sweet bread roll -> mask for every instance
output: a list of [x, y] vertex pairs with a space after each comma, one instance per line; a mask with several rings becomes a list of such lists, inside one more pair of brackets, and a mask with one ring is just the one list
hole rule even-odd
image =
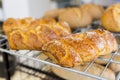
[[[60, 77], [68, 80], [96, 80], [96, 79], [89, 77], [85, 76], [72, 72], [59, 68], [53, 67], [52, 68], [53, 73], [54, 73]], [[88, 70], [86, 73], [93, 74], [91, 75], [99, 76], [103, 70], [104, 68], [104, 66], [97, 64], [93, 64]], [[113, 71], [108, 68], [107, 68], [103, 74], [102, 77], [106, 79], [107, 80], [115, 80], [115, 75]], [[80, 71], [84, 71], [86, 68], [88, 64], [84, 64], [86, 65], [82, 65], [80, 66], [74, 67], [74, 69]]]
[[[95, 61], [96, 63], [106, 65], [108, 63], [106, 61], [97, 59]], [[112, 54], [107, 54], [109, 55], [100, 56], [100, 58], [106, 59], [109, 60], [111, 58]]]
[[60, 14], [66, 10], [66, 8], [60, 8], [62, 9], [58, 9], [50, 10], [46, 12], [45, 11], [44, 17], [46, 17], [57, 18], [59, 15]]
[[[120, 70], [120, 64], [119, 64], [112, 62], [111, 62], [109, 66], [109, 68], [115, 72], [119, 72]], [[100, 60], [95, 60], [96, 63], [101, 64], [102, 64], [106, 65], [107, 63], [107, 62]], [[112, 56], [112, 54], [108, 54], [110, 55], [101, 56], [102, 58], [107, 59], [109, 60]], [[115, 55], [113, 59], [114, 60], [119, 62], [120, 60], [120, 56], [119, 55]]]
[[78, 8], [68, 8], [68, 9], [59, 15], [58, 20], [61, 21], [65, 21], [71, 26], [69, 27], [73, 28], [86, 27], [87, 25], [91, 24], [92, 20], [91, 15], [90, 17], [89, 13], [82, 9]]
[[[110, 63], [109, 68], [115, 72], [120, 72], [120, 64], [114, 63]], [[112, 59], [119, 62], [120, 62], [120, 55], [118, 56], [119, 55], [114, 55], [116, 56]]]
[[93, 19], [100, 19], [104, 11], [103, 7], [102, 6], [90, 3], [88, 4], [84, 4], [80, 6], [82, 8], [86, 11], [91, 15]]
[[51, 40], [59, 38], [71, 34], [70, 28], [68, 24], [64, 22], [59, 22], [59, 23], [57, 22], [53, 19], [43, 18], [45, 19], [24, 19], [20, 20], [22, 19], [16, 19], [11, 18], [7, 19], [4, 23], [3, 28], [6, 35], [7, 35], [9, 44], [11, 49], [19, 50], [19, 49], [36, 50], [41, 50], [41, 47], [47, 42]]
[[107, 8], [102, 16], [101, 21], [102, 26], [106, 29], [114, 32], [120, 32], [120, 4], [115, 4]]
[[[3, 27], [3, 29], [6, 35], [8, 35], [9, 33], [10, 32], [18, 28], [23, 28], [23, 27], [27, 27], [33, 21], [33, 19], [29, 17], [28, 18], [21, 19], [19, 20], [19, 19], [10, 18], [5, 21], [4, 24], [6, 27]], [[6, 27], [7, 27], [7, 28]]]
[[6, 35], [10, 34], [8, 33], [17, 29], [20, 29], [25, 28], [29, 26], [37, 26], [40, 22], [41, 26], [43, 24], [52, 24], [57, 22], [52, 18], [49, 18], [37, 19], [36, 20], [31, 18], [32, 17], [26, 17], [28, 18], [20, 19], [9, 18], [4, 22], [3, 29]]
[[114, 36], [109, 32], [105, 30], [97, 29], [98, 30], [94, 30], [83, 33], [78, 33], [67, 36], [56, 40], [53, 40], [45, 44], [42, 48], [43, 49], [45, 54], [49, 56], [48, 57], [54, 61], [58, 64], [65, 67], [72, 67], [77, 66], [84, 63], [89, 62], [95, 59], [99, 56], [101, 55], [105, 55], [108, 54], [117, 49], [117, 43]]

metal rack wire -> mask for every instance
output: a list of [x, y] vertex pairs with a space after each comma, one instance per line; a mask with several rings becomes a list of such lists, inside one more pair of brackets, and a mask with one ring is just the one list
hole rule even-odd
[[[117, 61], [113, 59], [116, 55], [119, 56], [120, 56], [120, 46], [118, 46], [118, 49], [114, 52], [113, 52], [111, 57], [109, 59], [103, 58], [102, 59], [101, 57], [97, 59], [108, 63], [106, 65], [104, 68], [100, 74], [101, 75], [96, 76], [98, 75], [94, 75], [86, 72], [90, 69], [90, 67], [96, 62], [94, 61], [90, 62], [86, 67], [85, 70], [81, 71], [75, 70], [76, 69], [62, 67], [54, 63], [46, 56], [41, 52], [39, 51], [35, 51], [31, 50], [33, 51], [27, 50], [10, 50], [8, 44], [7, 40], [6, 42], [7, 38], [5, 35], [1, 34], [0, 35], [0, 42], [1, 42], [1, 40], [5, 43], [0, 43], [0, 53], [1, 52], [5, 52], [5, 54], [9, 54], [14, 55], [18, 57], [19, 60], [20, 56], [22, 58], [26, 58], [18, 61], [21, 61], [19, 66], [20, 66], [22, 62], [29, 62], [25, 60], [30, 60], [40, 63], [44, 63], [44, 64], [56, 67], [62, 68], [62, 69], [70, 71], [81, 75], [86, 76], [99, 80], [107, 80], [101, 76], [103, 75], [103, 74], [109, 65], [111, 63], [115, 63], [120, 64], [120, 61]], [[100, 24], [99, 26], [99, 21], [95, 21], [97, 22], [93, 22], [95, 23], [91, 25], [86, 28], [82, 28], [81, 30], [81, 28], [73, 31], [73, 33], [79, 32], [83, 32], [88, 30], [91, 29], [101, 28]], [[113, 34], [115, 35], [117, 40], [118, 44], [120, 44], [120, 34], [118, 33]], [[4, 46], [7, 45], [8, 47], [6, 48], [2, 47]], [[120, 79], [118, 75], [117, 78], [117, 80], [118, 80]], [[1, 33], [3, 31], [1, 30], [0, 30]], [[44, 65], [41, 65], [38, 67], [42, 66]], [[24, 65], [23, 63], [22, 65]]]
[[[37, 80], [65, 80], [55, 75], [50, 73], [51, 72], [50, 69], [47, 69], [48, 68], [47, 67], [51, 68], [49, 66], [45, 65], [43, 65], [45, 66], [40, 69], [41, 68], [35, 68], [31, 66], [26, 65], [21, 63], [18, 63], [16, 69], [17, 74], [19, 72], [18, 76], [20, 76], [20, 80], [24, 80], [22, 79], [26, 80], [30, 80], [27, 78], [32, 77], [34, 77], [30, 79], [34, 80], [32, 79]], [[25, 74], [29, 76], [24, 77], [20, 75], [22, 75], [23, 72]], [[17, 80], [13, 78], [13, 79], [10, 80]], [[42, 69], [46, 69], [46, 71]], [[31, 62], [32, 62], [32, 61], [31, 60]], [[15, 77], [16, 77], [16, 76], [15, 75]]]
[[[107, 62], [107, 64], [103, 70], [102, 71], [100, 75], [98, 76], [88, 73], [87, 72], [90, 68], [93, 63], [94, 65], [94, 61], [93, 61], [89, 63], [84, 71], [79, 71], [74, 69], [62, 67], [52, 62], [49, 58], [46, 57], [42, 58], [44, 57], [39, 57], [45, 55], [41, 52], [35, 51], [25, 50], [9, 50], [9, 48], [6, 49], [2, 48], [2, 46], [7, 45], [9, 44], [6, 42], [0, 45], [0, 51], [3, 52], [13, 55], [21, 57], [28, 59], [30, 59], [37, 62], [41, 62], [48, 65], [61, 68], [65, 70], [67, 70], [78, 74], [86, 76], [97, 79], [98, 80], [107, 80], [101, 76], [103, 75], [103, 74], [107, 68], [110, 63], [115, 63], [120, 64], [120, 62], [118, 61], [113, 60], [114, 56], [116, 55], [120, 56], [119, 52], [120, 48], [119, 46], [118, 48], [114, 53], [113, 51], [112, 55], [110, 59], [101, 58], [98, 58], [99, 60]], [[0, 41], [2, 39], [6, 40], [7, 39], [5, 35], [0, 35]], [[23, 52], [24, 51], [24, 54]]]
[[[28, 79], [33, 80], [33, 79], [36, 80], [65, 80], [61, 78], [60, 77], [55, 75], [56, 74], [51, 73], [50, 69], [48, 68], [47, 70], [46, 66], [49, 66], [41, 63], [42, 62], [37, 62], [32, 60], [28, 58], [26, 58], [19, 56], [14, 56], [13, 54], [14, 58], [9, 56], [11, 55], [4, 52], [1, 53], [3, 56], [0, 55], [2, 57], [6, 59], [4, 60], [2, 65], [6, 67], [4, 68], [3, 73], [1, 73], [0, 74], [4, 75], [2, 77], [3, 78], [5, 78], [7, 80], [30, 80]], [[38, 53], [37, 55], [38, 51], [31, 51], [28, 50], [24, 51], [19, 51], [20, 54], [25, 54], [23, 55], [28, 54], [29, 56], [33, 56], [34, 57], [38, 55]], [[5, 49], [9, 49], [6, 47], [7, 41], [6, 43], [6, 39], [0, 39], [1, 48]], [[47, 58], [42, 56], [44, 56], [44, 55], [39, 56], [43, 59]], [[9, 60], [7, 60], [11, 58], [12, 59], [11, 63]], [[11, 76], [11, 72], [15, 74], [14, 75], [12, 74]], [[0, 73], [1, 71], [1, 69], [0, 67]], [[0, 75], [0, 80], [1, 80], [1, 77]], [[14, 63], [13, 61], [14, 59]], [[10, 66], [11, 65], [13, 66]]]

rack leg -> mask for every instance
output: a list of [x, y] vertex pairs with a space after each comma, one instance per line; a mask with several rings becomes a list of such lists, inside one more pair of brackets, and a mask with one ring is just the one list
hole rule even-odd
[[6, 80], [10, 80], [10, 76], [9, 67], [8, 54], [6, 53], [2, 53], [3, 60], [5, 72], [5, 76]]

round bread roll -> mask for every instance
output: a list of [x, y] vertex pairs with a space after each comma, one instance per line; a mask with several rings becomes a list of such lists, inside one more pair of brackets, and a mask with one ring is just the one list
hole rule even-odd
[[[109, 68], [115, 72], [119, 72], [120, 70], [120, 64], [114, 63], [110, 63]], [[96, 63], [106, 65], [108, 63], [102, 60], [96, 59], [95, 61]], [[105, 59], [109, 59], [108, 60], [111, 58], [112, 54], [107, 54], [109, 55], [101, 56], [101, 57]], [[113, 59], [113, 60], [117, 61], [120, 61], [120, 56], [119, 55], [115, 55]]]
[[88, 12], [92, 17], [94, 19], [100, 19], [102, 15], [104, 10], [102, 6], [90, 3], [86, 4], [85, 4], [80, 7], [82, 8]]
[[[95, 60], [96, 63], [106, 65], [108, 63], [106, 61], [98, 59]], [[107, 54], [109, 55], [99, 56], [104, 59], [108, 59], [109, 60], [111, 58], [112, 54]]]
[[[110, 63], [109, 68], [115, 72], [120, 72], [120, 64], [114, 63]], [[113, 60], [118, 61], [120, 62], [120, 56], [116, 55], [115, 56], [113, 59]]]
[[90, 15], [88, 14], [90, 13], [88, 13], [84, 10], [81, 8], [82, 9], [78, 8], [68, 8], [68, 9], [59, 15], [58, 19], [59, 21], [63, 21], [67, 22], [70, 26], [72, 28], [86, 27], [88, 25], [92, 23], [92, 19]]
[[107, 8], [103, 14], [101, 19], [101, 23], [104, 28], [113, 32], [120, 32], [120, 4], [115, 4]]
[[[90, 77], [84, 76], [79, 74], [64, 70], [60, 68], [52, 67], [52, 71], [57, 75], [65, 79], [70, 80], [97, 80], [95, 79]], [[92, 74], [98, 76], [99, 76], [102, 71], [103, 71], [104, 67], [98, 64], [93, 64], [89, 69], [87, 72], [87, 73]], [[115, 80], [115, 75], [113, 71], [107, 68], [105, 72], [104, 72], [102, 77], [106, 78], [108, 80]], [[74, 67], [74, 69], [82, 71], [85, 70], [85, 69], [87, 65], [83, 65], [83, 66]]]
[[120, 72], [120, 64], [112, 63], [111, 63], [109, 67], [109, 68], [115, 72]]
[[57, 18], [59, 15], [60, 14], [66, 10], [66, 8], [60, 8], [62, 9], [58, 9], [50, 10], [46, 12], [45, 11], [44, 17], [48, 17]]

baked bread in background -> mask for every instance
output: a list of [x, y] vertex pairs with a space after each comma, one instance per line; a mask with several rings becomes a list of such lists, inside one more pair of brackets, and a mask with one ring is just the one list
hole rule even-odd
[[63, 21], [67, 22], [70, 26], [72, 28], [86, 27], [88, 27], [86, 26], [92, 23], [92, 18], [89, 14], [88, 12], [81, 8], [81, 9], [78, 7], [75, 8], [69, 8], [65, 11], [59, 15], [58, 19], [59, 21]]
[[117, 49], [117, 43], [115, 38], [112, 33], [111, 33], [108, 31], [100, 29], [96, 29], [98, 30], [92, 30], [87, 32], [81, 33], [72, 34], [68, 36], [55, 40], [53, 40], [45, 44], [42, 48], [42, 50], [44, 50], [43, 54], [44, 53], [51, 59], [56, 63], [62, 66], [67, 67], [72, 67], [89, 62], [95, 59], [99, 56], [101, 55], [105, 55], [108, 54]]
[[[111, 62], [109, 66], [109, 68], [115, 72], [119, 72], [120, 70], [120, 64], [114, 63], [115, 62]], [[98, 59], [94, 61], [99, 64], [106, 65], [107, 63], [107, 62], [100, 60], [99, 61]], [[112, 56], [112, 54], [107, 54], [109, 55], [101, 56], [101, 58], [108, 59], [109, 60]], [[114, 58], [111, 59], [119, 62], [120, 60], [120, 55], [115, 55]]]
[[[120, 72], [120, 64], [114, 63], [110, 63], [109, 68], [115, 72]], [[119, 62], [120, 62], [120, 55], [118, 56], [119, 55], [114, 55], [116, 56], [112, 59]]]
[[30, 18], [20, 19], [8, 18], [10, 19], [7, 19], [4, 23], [3, 28], [6, 35], [7, 35], [9, 44], [11, 49], [20, 50], [26, 49], [29, 50], [41, 50], [41, 47], [47, 42], [54, 39], [69, 35], [70, 33], [71, 35], [71, 31], [69, 25], [65, 22], [57, 22], [53, 19], [51, 18], [35, 19]]
[[102, 14], [103, 14], [104, 10], [102, 6], [90, 3], [86, 4], [84, 4], [79, 7], [83, 9], [86, 11], [91, 15], [92, 19], [96, 20], [101, 18]]
[[[107, 63], [108, 62], [103, 60], [97, 59], [94, 61], [99, 64], [106, 65]], [[106, 55], [100, 56], [100, 58], [107, 59], [109, 60], [111, 58], [112, 54], [110, 54]]]
[[[60, 77], [65, 79], [68, 80], [96, 80], [96, 79], [85, 76], [72, 72], [59, 68], [53, 67], [52, 68], [53, 73], [54, 73]], [[94, 63], [91, 67], [90, 65], [90, 67], [86, 73], [87, 73], [98, 76], [101, 74], [104, 69], [104, 66], [97, 64]], [[105, 80], [115, 80], [115, 75], [113, 71], [108, 68], [107, 68], [103, 74], [102, 77], [105, 78], [107, 79]], [[83, 65], [72, 68], [79, 71], [84, 71], [86, 68], [88, 64]]]
[[97, 20], [101, 18], [102, 15], [104, 10], [102, 6], [90, 3], [88, 4], [84, 4], [79, 7], [74, 7], [62, 8], [58, 9], [50, 10], [46, 12], [45, 11], [44, 17], [48, 17], [57, 18], [59, 22], [60, 21], [66, 21], [70, 26], [70, 27], [74, 29], [75, 28], [87, 27], [87, 26], [91, 24], [93, 20]]
[[116, 32], [120, 32], [120, 3], [116, 4], [115, 4], [108, 7], [103, 14], [101, 19], [101, 23], [104, 28], [110, 31]]
[[66, 8], [63, 8], [59, 9], [55, 9], [47, 11], [44, 13], [44, 17], [46, 17], [57, 18], [60, 14], [66, 10]]

